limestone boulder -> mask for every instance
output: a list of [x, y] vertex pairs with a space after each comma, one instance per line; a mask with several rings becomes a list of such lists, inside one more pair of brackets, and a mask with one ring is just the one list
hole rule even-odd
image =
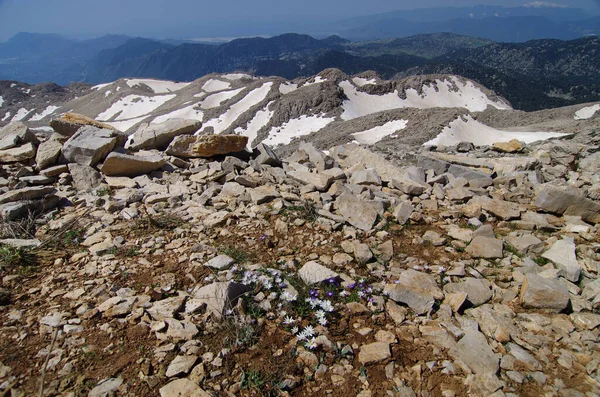
[[377, 219], [378, 213], [370, 204], [350, 194], [343, 194], [337, 198], [336, 203], [339, 212], [350, 224], [364, 231], [370, 230], [373, 226]]
[[13, 122], [0, 129], [0, 150], [4, 150], [13, 148], [27, 143], [31, 143], [35, 145], [39, 144], [39, 140], [31, 130], [26, 125], [21, 122]]
[[89, 166], [94, 166], [105, 158], [114, 148], [117, 142], [117, 138], [114, 134], [114, 131], [109, 129], [103, 129], [93, 126], [85, 126], [80, 129], [64, 143], [62, 150], [63, 155], [68, 162]]
[[49, 139], [41, 143], [38, 147], [35, 159], [36, 163], [36, 169], [42, 170], [55, 165], [61, 153], [63, 145], [64, 138], [57, 134], [53, 134]]
[[160, 168], [166, 164], [166, 159], [158, 155], [140, 156], [142, 155], [131, 155], [112, 152], [107, 157], [100, 169], [104, 175], [113, 176], [124, 176], [133, 177], [149, 173]]
[[3, 150], [0, 150], [0, 163], [5, 163], [22, 162], [27, 161], [34, 158], [36, 154], [36, 147], [31, 143], [26, 143], [24, 145]]
[[600, 203], [586, 198], [581, 195], [573, 187], [561, 188], [550, 185], [540, 185], [536, 190], [536, 196], [535, 205], [545, 211], [560, 215], [569, 215], [580, 216], [585, 221], [593, 224], [600, 223]]
[[566, 286], [556, 280], [548, 279], [536, 274], [531, 273], [526, 275], [520, 290], [520, 300], [523, 307], [530, 309], [541, 309], [556, 313], [563, 311], [568, 307], [570, 299], [568, 290]]
[[115, 128], [107, 124], [99, 122], [86, 116], [76, 113], [68, 112], [58, 118], [51, 120], [49, 124], [56, 133], [66, 137], [70, 137], [82, 127], [85, 126], [94, 126], [101, 129], [107, 129], [117, 131]]
[[240, 152], [244, 150], [248, 141], [248, 137], [237, 135], [205, 135], [199, 136], [185, 135], [181, 135], [174, 138], [167, 150], [167, 154], [178, 157], [189, 158], [205, 158], [232, 153]]
[[199, 130], [202, 125], [201, 121], [182, 119], [171, 119], [163, 123], [158, 124], [146, 123], [140, 125], [136, 132], [129, 136], [125, 144], [125, 148], [129, 150], [154, 149], [165, 150], [176, 136], [192, 134]]

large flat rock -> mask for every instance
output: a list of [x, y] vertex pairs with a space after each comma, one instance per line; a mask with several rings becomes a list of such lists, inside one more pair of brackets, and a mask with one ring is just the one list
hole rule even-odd
[[531, 273], [526, 275], [521, 288], [520, 295], [521, 305], [526, 308], [531, 309], [542, 309], [557, 313], [563, 311], [568, 307], [570, 299], [567, 287], [563, 284], [555, 280], [547, 279], [536, 274]]
[[560, 215], [571, 215], [580, 216], [583, 220], [594, 224], [600, 222], [600, 203], [586, 198], [582, 196], [573, 188], [566, 190], [549, 185], [541, 185], [536, 191], [536, 196], [535, 205], [543, 210]]
[[113, 150], [118, 140], [113, 131], [108, 129], [103, 129], [93, 126], [86, 126], [81, 128], [70, 138], [64, 143], [62, 151], [63, 155], [68, 162], [84, 165], [93, 166], [100, 162]]
[[201, 121], [182, 119], [171, 119], [163, 123], [157, 124], [143, 123], [134, 134], [130, 135], [125, 145], [125, 148], [131, 150], [152, 149], [165, 150], [176, 136], [192, 134], [199, 130], [202, 125]]
[[248, 141], [248, 137], [237, 135], [204, 135], [200, 136], [180, 135], [173, 139], [167, 150], [167, 154], [178, 157], [189, 158], [205, 158], [239, 152], [245, 150]]
[[337, 198], [336, 203], [339, 213], [352, 225], [364, 231], [370, 230], [376, 222], [378, 214], [374, 207], [368, 203], [349, 194], [343, 194]]
[[166, 163], [167, 160], [158, 155], [145, 156], [137, 155], [131, 155], [112, 152], [106, 158], [101, 168], [102, 173], [109, 176], [124, 176], [133, 177], [149, 173], [160, 168]]

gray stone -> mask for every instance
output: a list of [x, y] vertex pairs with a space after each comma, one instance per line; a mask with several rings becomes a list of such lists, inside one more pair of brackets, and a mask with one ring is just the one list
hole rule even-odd
[[9, 238], [5, 239], [1, 239], [0, 241], [0, 245], [7, 245], [20, 248], [33, 248], [37, 247], [41, 245], [41, 241], [37, 239], [20, 239]]
[[255, 160], [258, 164], [263, 164], [272, 166], [277, 167], [281, 166], [281, 161], [275, 152], [268, 146], [262, 143], [261, 143], [254, 149], [258, 150], [259, 154]]
[[240, 152], [244, 150], [248, 141], [248, 137], [239, 135], [225, 135], [180, 135], [174, 138], [167, 149], [166, 153], [173, 156], [187, 158], [205, 158], [232, 153]]
[[165, 375], [169, 378], [180, 375], [187, 375], [191, 370], [194, 365], [198, 359], [198, 357], [193, 355], [181, 356], [183, 355], [178, 355], [172, 360], [167, 369]]
[[254, 203], [258, 205], [269, 202], [276, 198], [280, 196], [276, 189], [271, 186], [260, 186], [250, 190], [250, 195], [251, 199]]
[[350, 183], [360, 185], [372, 185], [381, 186], [382, 182], [381, 178], [380, 178], [375, 169], [367, 169], [363, 170], [360, 170], [353, 173], [350, 179]]
[[26, 143], [31, 143], [35, 145], [39, 144], [39, 141], [35, 135], [24, 123], [18, 121], [16, 122], [12, 122], [1, 129], [0, 130], [0, 150], [10, 149]]
[[543, 210], [560, 215], [569, 215], [580, 216], [585, 221], [593, 224], [600, 223], [600, 204], [584, 197], [578, 194], [576, 190], [571, 187], [569, 190], [563, 190], [557, 187], [549, 185], [539, 185], [536, 191], [536, 196], [535, 205]]
[[183, 379], [178, 379], [171, 382], [159, 389], [160, 397], [211, 397], [211, 395], [200, 388], [197, 384], [186, 378], [181, 378]]
[[391, 358], [390, 345], [386, 342], [376, 342], [361, 346], [358, 356], [358, 360], [362, 365], [366, 365], [378, 363], [386, 360]]
[[333, 181], [333, 177], [329, 175], [300, 171], [291, 171], [286, 174], [293, 179], [305, 185], [310, 185], [315, 186], [316, 189], [322, 192], [327, 190]]
[[340, 277], [337, 273], [318, 263], [314, 261], [311, 261], [304, 264], [298, 272], [298, 276], [308, 285], [316, 284], [330, 279]]
[[544, 278], [536, 274], [531, 273], [526, 275], [521, 288], [520, 295], [521, 305], [526, 308], [535, 309], [542, 309], [557, 313], [566, 309], [569, 304], [569, 293], [567, 287], [563, 284], [557, 281]]
[[36, 147], [31, 143], [27, 143], [23, 145], [4, 150], [0, 150], [0, 163], [24, 162], [31, 159], [35, 157], [36, 153]]
[[190, 314], [205, 306], [207, 313], [211, 313], [218, 318], [222, 316], [225, 309], [234, 306], [241, 295], [248, 291], [249, 288], [245, 285], [232, 282], [218, 282], [195, 288], [192, 294], [192, 298], [187, 301], [185, 308], [185, 312]]
[[539, 255], [544, 249], [544, 243], [539, 239], [533, 235], [528, 234], [521, 236], [510, 236], [506, 238], [506, 242], [510, 244], [521, 255]]
[[176, 313], [180, 311], [183, 307], [185, 301], [185, 297], [181, 296], [177, 296], [168, 298], [154, 302], [151, 307], [147, 308], [146, 310], [151, 317], [156, 321], [163, 321], [174, 317]]
[[392, 186], [397, 189], [408, 195], [417, 196], [423, 194], [430, 186], [423, 182], [414, 180], [405, 175], [399, 177], [392, 180]]
[[64, 143], [62, 150], [63, 155], [68, 162], [89, 166], [93, 166], [101, 161], [112, 151], [116, 144], [118, 139], [115, 135], [113, 130], [106, 129], [102, 129], [92, 126], [84, 126], [78, 130], [75, 134]]
[[441, 175], [447, 172], [448, 168], [450, 167], [450, 163], [440, 159], [427, 155], [421, 155], [418, 159], [418, 166], [426, 170], [431, 169], [434, 171], [435, 175]]
[[93, 168], [86, 165], [82, 165], [74, 163], [70, 163], [68, 167], [70, 173], [73, 181], [73, 184], [77, 190], [85, 191], [93, 189], [98, 187], [102, 182], [102, 175], [97, 171]]
[[229, 268], [235, 261], [235, 260], [226, 255], [218, 255], [207, 262], [203, 265], [205, 266], [213, 268], [220, 270], [223, 270]]
[[53, 187], [28, 187], [26, 188], [12, 190], [1, 195], [0, 196], [0, 204], [3, 204], [12, 202], [33, 200], [43, 198], [46, 196], [56, 193], [57, 190]]
[[495, 259], [503, 257], [503, 241], [498, 239], [480, 236], [475, 236], [467, 248], [466, 252], [475, 258]]
[[95, 387], [88, 393], [88, 397], [107, 397], [115, 393], [113, 392], [120, 387], [123, 382], [123, 378], [108, 378], [110, 379], [105, 379], [99, 382], [99, 384]]
[[413, 205], [408, 201], [404, 201], [394, 209], [393, 214], [397, 221], [400, 225], [404, 225], [410, 218], [414, 210]]
[[49, 167], [55, 165], [61, 153], [63, 145], [62, 141], [57, 137], [56, 138], [54, 134], [51, 138], [43, 142], [39, 145], [35, 159], [36, 163], [36, 169], [41, 170]]
[[469, 201], [469, 205], [479, 207], [484, 210], [498, 218], [502, 220], [507, 220], [516, 219], [520, 218], [521, 212], [519, 205], [514, 203], [496, 199], [491, 199], [487, 197], [483, 196], [478, 196]]
[[526, 366], [528, 371], [537, 371], [542, 370], [542, 366], [537, 359], [536, 359], [528, 352], [517, 344], [511, 342], [506, 344], [506, 349], [517, 361]]
[[222, 226], [227, 220], [230, 216], [230, 212], [226, 211], [218, 211], [207, 216], [203, 221], [204, 225], [208, 227], [215, 227]]
[[492, 296], [491, 286], [490, 282], [484, 279], [468, 278], [459, 283], [449, 283], [444, 286], [444, 291], [448, 293], [465, 293], [467, 296], [467, 300], [475, 307], [479, 306], [491, 300]]
[[143, 156], [122, 154], [115, 152], [111, 152], [106, 158], [101, 168], [102, 173], [109, 176], [123, 176], [134, 177], [152, 172], [159, 169], [166, 164], [166, 159], [165, 159], [158, 155]]
[[354, 244], [354, 256], [357, 263], [363, 265], [370, 261], [373, 257], [371, 250], [367, 244], [361, 243], [355, 240]]
[[499, 359], [494, 353], [492, 349], [489, 345], [485, 336], [481, 333], [475, 330], [467, 329], [463, 338], [448, 352], [451, 357], [462, 362], [475, 374], [496, 374], [499, 368]]
[[413, 286], [397, 284], [387, 284], [384, 289], [384, 294], [394, 301], [400, 303], [402, 303], [408, 306], [417, 314], [424, 314], [432, 310], [435, 300], [432, 294], [418, 286]]
[[480, 179], [489, 178], [489, 175], [469, 167], [463, 166], [461, 165], [451, 164], [447, 172], [453, 175], [458, 178], [459, 177], [464, 177], [467, 181]]
[[371, 230], [377, 219], [378, 214], [372, 205], [352, 195], [344, 193], [336, 199], [336, 204], [339, 212], [350, 224], [362, 230], [366, 231]]
[[157, 124], [144, 123], [140, 125], [136, 132], [130, 135], [125, 145], [125, 148], [131, 150], [152, 149], [165, 150], [176, 136], [192, 134], [199, 130], [202, 125], [200, 121], [195, 120], [177, 119], [170, 119], [163, 123]]
[[553, 244], [551, 248], [542, 255], [542, 257], [549, 260], [555, 264], [558, 268], [564, 272], [564, 277], [571, 282], [578, 282], [581, 274], [582, 268], [577, 260], [575, 251], [576, 247], [573, 239], [566, 237]]

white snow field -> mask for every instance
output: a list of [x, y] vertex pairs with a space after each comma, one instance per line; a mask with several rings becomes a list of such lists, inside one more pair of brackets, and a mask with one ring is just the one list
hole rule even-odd
[[121, 99], [115, 103], [105, 111], [99, 114], [96, 118], [100, 121], [108, 121], [114, 118], [112, 121], [122, 121], [140, 117], [141, 116], [148, 115], [162, 105], [172, 99], [176, 97], [176, 94], [170, 94], [166, 95], [158, 95], [151, 97], [136, 95], [129, 95]]
[[239, 89], [228, 91], [224, 91], [211, 95], [207, 97], [202, 101], [201, 108], [204, 109], [209, 109], [217, 107], [221, 105], [225, 101], [234, 97], [238, 94], [244, 90], [244, 88], [239, 88]]
[[596, 112], [600, 111], [600, 104], [595, 104], [595, 105], [583, 108], [576, 112], [574, 118], [576, 120], [586, 120], [592, 118]]
[[393, 134], [400, 130], [405, 129], [409, 120], [395, 120], [362, 132], [355, 133], [351, 134], [358, 143], [368, 145], [372, 145], [378, 142], [384, 138]]
[[9, 119], [11, 115], [11, 112], [6, 112], [5, 116], [3, 117], [1, 121], [5, 121]]
[[376, 79], [369, 79], [357, 77], [356, 76], [353, 80], [354, 84], [355, 84], [360, 87], [367, 85], [371, 85], [376, 84]]
[[313, 81], [307, 82], [302, 85], [302, 87], [323, 83], [323, 82], [327, 81], [327, 80], [320, 76], [316, 76]]
[[231, 81], [239, 80], [243, 78], [253, 79], [253, 76], [247, 74], [241, 73], [229, 73], [231, 74], [222, 75], [221, 77]]
[[170, 119], [174, 119], [178, 118], [183, 119], [197, 120], [201, 121], [203, 118], [203, 112], [199, 109], [197, 109], [198, 104], [196, 103], [176, 110], [170, 113], [163, 115], [159, 116], [152, 121], [152, 123], [162, 123]]
[[[437, 80], [435, 85], [424, 85], [421, 96], [416, 89], [407, 89], [405, 99], [400, 98], [397, 90], [391, 93], [380, 95], [373, 95], [360, 91], [349, 81], [344, 81], [339, 84], [348, 98], [343, 104], [344, 111], [341, 117], [344, 121], [381, 111], [399, 108], [417, 108], [422, 109], [438, 107], [461, 107], [473, 111], [483, 111], [489, 105], [502, 110], [512, 109], [508, 104], [502, 101], [493, 101], [470, 81], [462, 82], [454, 76], [450, 80]], [[459, 90], [453, 89], [454, 84]]]
[[4, 102], [4, 100], [2, 96], [0, 96], [0, 106], [1, 108]]
[[483, 124], [475, 120], [469, 115], [453, 121], [435, 138], [423, 144], [423, 146], [438, 145], [452, 146], [464, 141], [470, 142], [477, 146], [486, 145], [491, 145], [497, 142], [507, 142], [514, 139], [527, 143], [559, 137], [563, 136], [568, 134], [549, 132], [520, 132], [504, 131], [493, 128]]
[[252, 107], [264, 100], [267, 96], [273, 84], [272, 82], [268, 82], [251, 91], [239, 101], [231, 106], [225, 113], [221, 114], [218, 118], [209, 120], [204, 125], [204, 127], [213, 127], [215, 134], [220, 134], [230, 126], [235, 120]]
[[151, 79], [125, 79], [127, 85], [132, 88], [141, 85], [146, 85], [155, 92], [153, 93], [160, 94], [174, 92], [178, 91], [184, 88], [190, 84], [189, 82], [177, 82], [161, 80]]
[[101, 90], [106, 87], [111, 85], [115, 82], [109, 82], [111, 83], [106, 83], [97, 85], [92, 87], [93, 90]]
[[297, 119], [292, 119], [278, 127], [273, 127], [270, 131], [267, 138], [263, 142], [268, 145], [272, 146], [285, 145], [290, 143], [293, 138], [306, 135], [320, 130], [336, 119], [332, 118], [323, 118], [324, 115], [316, 116], [309, 116], [303, 115]]
[[29, 121], [39, 121], [48, 116], [52, 114], [57, 110], [60, 108], [57, 106], [50, 105], [41, 113], [37, 113], [32, 116]]
[[274, 112], [269, 110], [269, 106], [274, 102], [272, 101], [267, 104], [263, 109], [258, 111], [255, 115], [253, 119], [247, 124], [246, 128], [239, 127], [234, 130], [235, 133], [248, 137], [248, 141], [247, 148], [251, 149], [253, 142], [256, 138], [260, 129], [268, 124], [274, 113]]
[[213, 79], [208, 79], [210, 80], [206, 81], [202, 87], [202, 91], [203, 90], [207, 92], [215, 92], [225, 90], [231, 87], [231, 82], [227, 82], [219, 80]]
[[140, 117], [129, 119], [123, 121], [103, 122], [121, 131], [126, 131], [130, 128], [139, 123], [146, 120], [148, 118], [148, 114]]
[[20, 121], [26, 118], [34, 109], [28, 110], [24, 108], [22, 108], [17, 111], [17, 112], [13, 117], [11, 120], [12, 121]]
[[282, 95], [284, 95], [294, 91], [298, 89], [298, 84], [292, 83], [284, 83], [279, 85], [279, 90]]

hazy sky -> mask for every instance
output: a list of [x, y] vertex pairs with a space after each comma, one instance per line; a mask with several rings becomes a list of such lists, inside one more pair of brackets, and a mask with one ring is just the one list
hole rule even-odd
[[[70, 36], [95, 36], [108, 33], [134, 35], [163, 38], [210, 37], [227, 35], [236, 36], [247, 32], [249, 23], [255, 26], [249, 34], [261, 34], [260, 27], [263, 22], [273, 23], [277, 21], [281, 22], [281, 32], [303, 29], [310, 32], [311, 22], [327, 19], [374, 14], [393, 10], [443, 6], [457, 6], [481, 4], [490, 4], [512, 6], [524, 4], [531, 0], [506, 0], [502, 1], [462, 0], [454, 1], [430, 0], [410, 1], [404, 0], [249, 0], [61, 0], [0, 0], [0, 42], [21, 31], [48, 33], [57, 33]], [[551, 2], [584, 8], [596, 12], [600, 11], [600, 0], [548, 0]]]

